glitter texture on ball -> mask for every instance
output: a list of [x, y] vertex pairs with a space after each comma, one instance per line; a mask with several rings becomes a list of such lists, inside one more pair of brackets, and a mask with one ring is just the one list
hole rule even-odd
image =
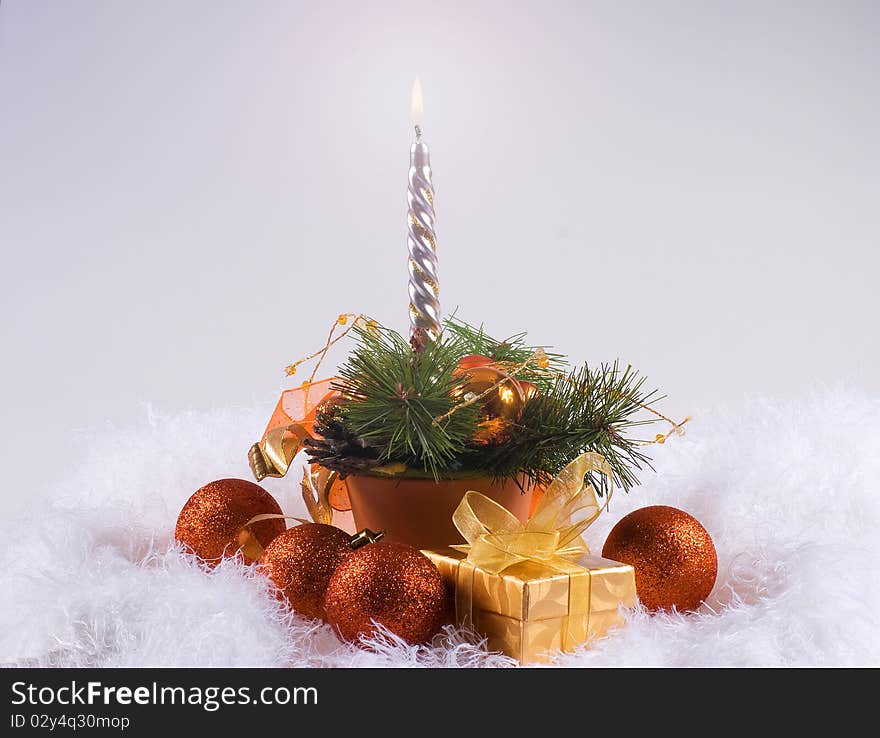
[[337, 569], [331, 578], [326, 592], [325, 605], [328, 620], [346, 640], [356, 641], [362, 636], [370, 636], [375, 630], [374, 620], [411, 644], [423, 643], [436, 633], [444, 615], [446, 592], [439, 572], [432, 562], [415, 548], [392, 541], [381, 541], [356, 549]]
[[637, 593], [642, 604], [650, 610], [666, 610], [674, 607], [680, 611], [695, 610], [710, 594], [717, 576], [717, 554], [709, 533], [694, 517], [677, 508], [659, 505], [642, 508], [623, 517], [610, 532], [602, 552], [602, 556], [634, 566]]
[[328, 524], [305, 523], [289, 529], [278, 536], [269, 544], [260, 560], [260, 569], [271, 579], [278, 589], [279, 596], [286, 600], [292, 609], [303, 615], [315, 619], [325, 619], [324, 596], [330, 579], [336, 569], [352, 552], [349, 542], [350, 536], [344, 531]]
[[[195, 492], [185, 504], [178, 518], [174, 537], [188, 549], [209, 563], [217, 563], [221, 558], [233, 556], [240, 552], [245, 561], [251, 563], [257, 559], [241, 549], [243, 540], [240, 535], [245, 524], [255, 516], [263, 514], [281, 514], [281, 508], [273, 497], [260, 486], [250, 481], [239, 479], [220, 479], [205, 485]], [[263, 548], [287, 528], [283, 519], [274, 519], [255, 523], [248, 527], [248, 531]]]

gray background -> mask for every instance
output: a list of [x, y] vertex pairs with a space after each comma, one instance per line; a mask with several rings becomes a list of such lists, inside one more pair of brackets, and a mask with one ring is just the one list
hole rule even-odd
[[166, 412], [265, 403], [267, 418], [288, 362], [318, 347], [337, 312], [362, 310], [399, 329], [406, 328], [405, 180], [410, 139], [409, 92], [417, 74], [426, 94], [425, 134], [434, 160], [442, 304], [502, 335], [526, 329], [535, 341], [561, 347], [576, 360], [630, 360], [671, 396], [664, 407], [678, 415], [740, 401], [746, 395], [790, 396], [818, 385], [844, 382], [879, 390], [877, 339], [880, 2], [470, 2], [464, 3], [124, 2], [5, 0], [0, 7], [0, 289], [2, 446], [0, 510], [10, 510], [66, 472], [77, 437], [99, 425], [143, 422], [146, 402]]

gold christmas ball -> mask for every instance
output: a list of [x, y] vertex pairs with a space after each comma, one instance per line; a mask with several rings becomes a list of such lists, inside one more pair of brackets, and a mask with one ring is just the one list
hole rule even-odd
[[256, 483], [240, 479], [222, 479], [211, 482], [195, 492], [184, 506], [178, 518], [175, 530], [175, 539], [208, 563], [215, 564], [224, 556], [235, 556], [239, 551], [246, 562], [251, 563], [259, 557], [252, 554], [252, 547], [245, 545], [251, 537], [259, 544], [257, 548], [266, 546], [286, 528], [284, 519], [275, 519], [257, 522], [244, 529], [245, 524], [253, 517], [263, 514], [282, 514], [281, 508], [272, 496]]
[[533, 398], [538, 392], [538, 387], [533, 383], [525, 380], [521, 380], [518, 382], [522, 391], [525, 403]]
[[672, 507], [659, 505], [642, 508], [623, 517], [610, 532], [602, 551], [602, 556], [634, 566], [637, 594], [644, 606], [650, 610], [665, 610], [674, 607], [681, 611], [694, 610], [708, 597], [714, 585], [717, 574], [717, 555], [712, 539], [704, 527], [692, 515]]
[[267, 547], [259, 563], [260, 569], [271, 579], [278, 589], [279, 598], [286, 600], [292, 609], [310, 618], [325, 619], [324, 598], [328, 583], [335, 570], [352, 552], [349, 534], [329, 524], [305, 523], [287, 530], [276, 537]]
[[492, 365], [492, 360], [487, 357], [479, 355], [469, 355], [462, 358], [459, 362], [457, 373], [466, 375], [467, 379], [461, 391], [462, 399], [466, 400], [489, 391], [479, 402], [482, 411], [480, 421], [472, 441], [481, 445], [487, 445], [503, 442], [509, 425], [519, 419], [526, 401], [527, 387], [504, 372]]
[[357, 549], [337, 568], [328, 585], [325, 600], [327, 619], [345, 640], [356, 641], [362, 636], [370, 636], [375, 630], [374, 620], [411, 644], [423, 643], [437, 632], [445, 614], [446, 594], [440, 573], [432, 562], [415, 548], [392, 541], [381, 541]]
[[480, 402], [485, 415], [490, 418], [499, 418], [509, 421], [514, 421], [518, 419], [522, 411], [525, 400], [523, 390], [519, 383], [504, 372], [491, 366], [479, 366], [466, 371], [468, 378], [464, 392], [479, 395], [495, 386], [493, 390], [484, 398]]

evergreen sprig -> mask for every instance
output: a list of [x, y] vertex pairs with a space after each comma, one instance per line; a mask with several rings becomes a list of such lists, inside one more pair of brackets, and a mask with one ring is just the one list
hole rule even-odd
[[[645, 388], [645, 379], [632, 368], [615, 362], [565, 371], [565, 357], [548, 353], [549, 365], [541, 368], [528, 367], [515, 377], [534, 382], [539, 388], [526, 402], [519, 418], [506, 426], [502, 442], [481, 445], [473, 440], [483, 412], [478, 402], [467, 404], [467, 374], [457, 370], [462, 356], [479, 353], [510, 366], [520, 366], [537, 350], [527, 344], [523, 333], [501, 342], [487, 335], [482, 327], [476, 328], [454, 317], [446, 320], [441, 337], [416, 351], [401, 334], [381, 326], [355, 327], [356, 344], [341, 368], [335, 388], [341, 392], [331, 415], [325, 413], [311, 448], [316, 461], [341, 473], [369, 473], [374, 466], [398, 462], [406, 465], [406, 475], [428, 474], [437, 479], [459, 476], [492, 476], [499, 479], [527, 477], [530, 481], [546, 483], [569, 462], [583, 451], [598, 451], [610, 464], [617, 484], [627, 491], [637, 483], [636, 471], [651, 463], [638, 441], [631, 437], [631, 430], [657, 420], [654, 416], [645, 417], [640, 411], [662, 398]], [[607, 492], [607, 480], [595, 478], [600, 494]]]
[[357, 343], [339, 372], [341, 379], [336, 386], [345, 398], [340, 404], [345, 423], [355, 435], [379, 451], [382, 462], [401, 462], [418, 467], [438, 478], [453, 466], [477, 427], [479, 409], [475, 406], [462, 408], [438, 424], [434, 419], [447, 413], [462, 400], [464, 376], [453, 374], [463, 353], [460, 342], [454, 337], [445, 336], [426, 345], [422, 351], [414, 352], [409, 342], [396, 332], [380, 326], [373, 330], [355, 328]]
[[[494, 339], [486, 333], [483, 326], [473, 326], [453, 315], [444, 320], [444, 334], [454, 336], [460, 344], [464, 354], [477, 354], [489, 357], [492, 361], [513, 365], [524, 364], [539, 347], [526, 344], [526, 332], [519, 333], [502, 340]], [[539, 389], [544, 390], [553, 384], [553, 376], [566, 369], [566, 359], [564, 355], [547, 351], [547, 347], [543, 347], [548, 362], [547, 366], [539, 371], [534, 365], [530, 365], [515, 374], [516, 378], [534, 383]]]
[[[469, 450], [471, 454], [477, 455], [481, 466], [493, 476], [502, 477], [524, 474], [534, 481], [546, 482], [576, 456], [585, 451], [597, 451], [609, 462], [617, 483], [626, 491], [638, 482], [635, 471], [651, 463], [636, 441], [626, 434], [635, 427], [653, 422], [654, 418], [635, 418], [636, 413], [660, 399], [656, 392], [643, 390], [645, 380], [631, 366], [621, 368], [618, 362], [592, 368], [586, 365], [566, 375], [559, 376], [547, 390], [537, 394], [527, 403], [519, 421], [511, 427], [507, 441], [496, 446]], [[596, 479], [601, 493], [607, 490], [607, 481]]]

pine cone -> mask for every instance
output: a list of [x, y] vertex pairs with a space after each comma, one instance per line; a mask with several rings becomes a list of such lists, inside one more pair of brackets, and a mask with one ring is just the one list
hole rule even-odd
[[305, 439], [304, 444], [308, 452], [310, 462], [338, 472], [341, 479], [351, 474], [361, 473], [379, 465], [379, 452], [364, 441], [356, 437], [346, 425], [337, 407], [331, 406], [317, 411], [312, 437]]

